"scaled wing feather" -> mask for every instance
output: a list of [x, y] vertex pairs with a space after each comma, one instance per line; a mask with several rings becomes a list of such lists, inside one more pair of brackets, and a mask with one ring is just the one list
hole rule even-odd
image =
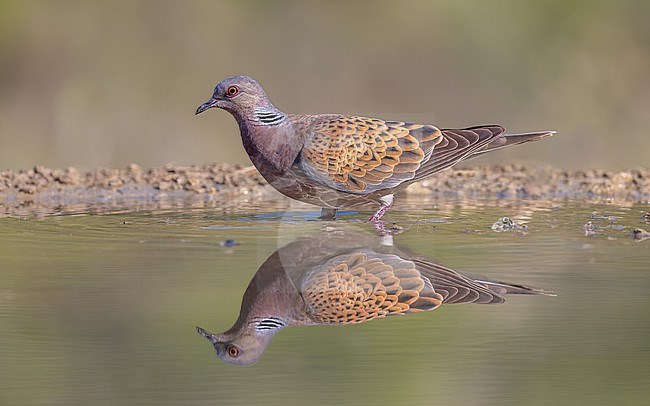
[[362, 194], [372, 193], [377, 190], [395, 187], [415, 177], [418, 170], [430, 157], [436, 144], [442, 141], [440, 130], [433, 126], [389, 121], [356, 116], [343, 116], [318, 116], [307, 128], [308, 136], [301, 154], [301, 164], [304, 171], [323, 184], [340, 191]]

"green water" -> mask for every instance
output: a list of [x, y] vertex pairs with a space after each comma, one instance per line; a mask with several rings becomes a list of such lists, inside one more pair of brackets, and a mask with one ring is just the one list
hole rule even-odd
[[[364, 214], [347, 214], [333, 224], [315, 221], [316, 213], [297, 209], [288, 214], [258, 207], [242, 207], [241, 213], [211, 209], [182, 209], [98, 215], [73, 215], [0, 219], [0, 405], [69, 404], [133, 405], [222, 404], [445, 404], [468, 405], [540, 404], [646, 404], [650, 387], [650, 240], [637, 242], [630, 236], [633, 228], [650, 228], [642, 218], [649, 205], [591, 205], [560, 202], [498, 202], [469, 206], [451, 203], [425, 211], [418, 202], [403, 202], [386, 217], [404, 227], [404, 233], [394, 236], [394, 243], [433, 258], [451, 268], [554, 291], [558, 296], [509, 296], [505, 305], [445, 305], [434, 311], [373, 321], [362, 325], [288, 328], [277, 334], [259, 363], [247, 368], [224, 364], [195, 330], [196, 324], [213, 331], [225, 331], [236, 320], [244, 290], [262, 262], [278, 248], [301, 236], [315, 235], [333, 227], [373, 234]], [[494, 232], [489, 226], [504, 215], [528, 226], [526, 231]], [[589, 220], [597, 227], [594, 234], [586, 235], [583, 226]], [[219, 243], [232, 238], [238, 245], [228, 248]]]

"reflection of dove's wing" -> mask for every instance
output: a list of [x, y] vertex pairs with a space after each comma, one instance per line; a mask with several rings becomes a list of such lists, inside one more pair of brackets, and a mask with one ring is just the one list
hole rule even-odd
[[480, 276], [455, 271], [431, 259], [412, 252], [404, 247], [382, 245], [382, 240], [375, 235], [353, 232], [334, 232], [320, 235], [316, 237], [302, 238], [280, 249], [282, 262], [295, 285], [297, 289], [301, 289], [307, 274], [315, 275], [313, 269], [322, 272], [325, 263], [329, 264], [330, 259], [348, 257], [361, 252], [369, 258], [397, 258], [406, 263], [411, 264], [431, 285], [434, 291], [440, 293], [444, 299], [443, 304], [462, 303], [490, 304], [503, 303], [505, 294], [531, 294], [552, 295], [552, 292], [526, 286], [497, 281]]
[[444, 304], [459, 303], [467, 303], [488, 304], [501, 303], [506, 300], [496, 292], [491, 290], [487, 287], [451, 269], [435, 263], [420, 259], [415, 259], [414, 261], [419, 270], [430, 280], [436, 291], [442, 295]]
[[443, 297], [443, 304], [462, 304], [466, 303], [485, 304], [496, 304], [505, 302], [504, 294], [523, 294], [554, 295], [551, 292], [531, 287], [492, 280], [485, 278], [481, 278], [462, 274], [444, 266], [422, 258], [413, 259], [413, 261], [422, 275], [429, 279], [436, 292], [440, 293]]
[[423, 278], [413, 262], [402, 259], [394, 255], [379, 254], [369, 250], [358, 250], [351, 253], [342, 254], [331, 259], [304, 275], [299, 288], [308, 310], [309, 316], [319, 323], [344, 324], [358, 323], [397, 314], [403, 314], [434, 309], [442, 303], [443, 297], [433, 289], [428, 279]]

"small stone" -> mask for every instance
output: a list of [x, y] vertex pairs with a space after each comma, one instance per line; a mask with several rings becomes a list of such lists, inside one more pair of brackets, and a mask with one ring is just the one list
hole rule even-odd
[[165, 181], [160, 181], [157, 188], [162, 191], [168, 191], [173, 190], [173, 186], [171, 182]]
[[585, 236], [590, 236], [595, 235], [598, 228], [592, 221], [588, 221], [587, 223], [582, 226], [583, 231], [584, 229]]
[[235, 246], [240, 244], [235, 240], [233, 239], [228, 239], [218, 243], [220, 247], [231, 248]]
[[122, 186], [123, 184], [122, 180], [117, 178], [113, 178], [108, 180], [108, 186], [112, 188], [117, 188]]
[[138, 173], [138, 174], [142, 172], [142, 168], [140, 165], [133, 163], [132, 163], [127, 166], [127, 173], [131, 174]]
[[[400, 234], [404, 232], [404, 227], [399, 225], [395, 223], [393, 223], [388, 229], [388, 230], [391, 235], [395, 235]], [[434, 229], [436, 228], [434, 227], [433, 227]]]
[[515, 221], [508, 217], [501, 218], [491, 226], [491, 229], [496, 232], [501, 232], [513, 230], [525, 230], [527, 227], [519, 225]]
[[634, 230], [633, 230], [632, 234], [634, 239], [637, 241], [644, 241], [642, 240], [650, 239], [650, 233], [643, 229], [638, 228]]

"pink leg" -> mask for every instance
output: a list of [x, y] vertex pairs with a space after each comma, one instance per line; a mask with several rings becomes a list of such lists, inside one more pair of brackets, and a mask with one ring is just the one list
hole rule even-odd
[[381, 203], [381, 207], [373, 214], [369, 221], [375, 223], [380, 220], [385, 213], [391, 208], [393, 203], [394, 197], [392, 194], [390, 194], [380, 198]]
[[393, 205], [382, 205], [372, 216], [369, 221], [375, 223], [379, 221], [383, 216], [392, 206]]

